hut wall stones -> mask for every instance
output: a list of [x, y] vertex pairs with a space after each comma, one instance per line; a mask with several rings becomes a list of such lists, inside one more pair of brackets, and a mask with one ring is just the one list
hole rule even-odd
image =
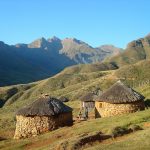
[[144, 110], [145, 107], [144, 102], [140, 101], [138, 102], [131, 103], [119, 104], [114, 104], [103, 102], [96, 102], [95, 105], [95, 114], [96, 118], [101, 117], [106, 117], [118, 115], [129, 113], [132, 113], [140, 110]]
[[105, 91], [99, 96], [98, 97], [95, 103], [95, 108], [96, 106], [95, 113], [96, 117], [105, 117], [117, 115], [128, 113], [137, 112], [135, 111], [144, 110], [145, 108], [144, 99], [145, 97], [131, 88], [127, 86], [120, 81], [118, 81], [108, 89]]
[[26, 117], [20, 115], [16, 116], [17, 121], [15, 134], [14, 138], [16, 139], [25, 138], [38, 135], [38, 134], [43, 133], [47, 131], [51, 131], [60, 127], [68, 125], [72, 125], [72, 112], [70, 113], [61, 114], [56, 117], [39, 116], [31, 117], [32, 116]]
[[72, 116], [72, 108], [69, 107], [57, 99], [56, 98], [48, 97], [43, 97], [35, 101], [31, 104], [17, 111], [16, 116], [17, 121], [16, 125], [16, 129], [14, 137], [16, 139], [26, 138], [28, 137], [35, 136], [39, 134], [47, 131], [51, 131], [60, 127], [65, 126], [72, 125], [73, 121]]

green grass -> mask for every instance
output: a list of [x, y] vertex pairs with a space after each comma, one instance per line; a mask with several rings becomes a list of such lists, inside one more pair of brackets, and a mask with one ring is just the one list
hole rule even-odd
[[[24, 140], [17, 141], [12, 139], [15, 129], [15, 112], [20, 108], [26, 105], [31, 103], [39, 97], [42, 93], [46, 93], [52, 96], [58, 97], [62, 96], [66, 96], [71, 100], [65, 104], [73, 108], [73, 114], [75, 118], [80, 110], [80, 103], [79, 99], [85, 92], [90, 91], [94, 91], [98, 89], [102, 90], [102, 91], [110, 87], [113, 83], [117, 81], [116, 77], [122, 78], [126, 75], [127, 78], [125, 82], [126, 82], [133, 87], [132, 81], [129, 77], [137, 78], [134, 81], [135, 85], [138, 85], [139, 81], [141, 82], [150, 79], [149, 61], [144, 61], [133, 65], [124, 67], [117, 70], [101, 71], [97, 70], [89, 71], [76, 68], [74, 73], [74, 69], [70, 68], [62, 72], [51, 78], [30, 84], [11, 86], [0, 88], [0, 101], [6, 104], [0, 109], [0, 137], [7, 139], [0, 142], [0, 149], [23, 149], [28, 146], [37, 144], [41, 142], [42, 143], [35, 148], [34, 146], [33, 149], [46, 149], [53, 148], [59, 145], [61, 142], [70, 141], [68, 146], [73, 146], [80, 138], [80, 136], [84, 136], [84, 134], [92, 134], [99, 131], [103, 132], [105, 134], [109, 134], [111, 130], [117, 127], [126, 128], [133, 125], [138, 125], [142, 127], [145, 122], [150, 122], [150, 109], [147, 110], [131, 114], [113, 117], [97, 119], [87, 121], [76, 124], [71, 127], [67, 127], [61, 128], [55, 131], [44, 134], [37, 137]], [[146, 99], [150, 99], [150, 84], [142, 84], [142, 86], [136, 86], [135, 89], [146, 97]], [[137, 134], [141, 134], [137, 137], [137, 141], [142, 141], [145, 137], [145, 141], [148, 136], [147, 133], [143, 139], [145, 131], [149, 132], [149, 129], [144, 129], [146, 130], [136, 132], [132, 136]], [[125, 145], [128, 143], [130, 136], [128, 140], [128, 138], [120, 142], [120, 145], [116, 142], [113, 148], [113, 144], [108, 145], [108, 148], [119, 149], [119, 146]], [[101, 148], [107, 149], [107, 145], [99, 145], [103, 147]], [[145, 143], [145, 150], [149, 143]], [[136, 150], [136, 141], [133, 145]], [[95, 150], [98, 145], [94, 145]], [[131, 147], [130, 141], [129, 145], [130, 149]], [[48, 141], [53, 141], [52, 144]], [[53, 140], [51, 139], [55, 139], [55, 142]]]
[[110, 140], [108, 143], [100, 144], [93, 147], [88, 148], [85, 150], [121, 150], [119, 149], [124, 150], [149, 150], [150, 146], [150, 143], [148, 139], [150, 139], [150, 128], [145, 130], [139, 131], [124, 138], [122, 138], [119, 140], [113, 141], [115, 140]]
[[[111, 86], [116, 80], [115, 78], [113, 79], [108, 79], [109, 76], [115, 76], [122, 77], [125, 73], [128, 75], [132, 73], [136, 73], [131, 75], [136, 76], [138, 76], [137, 75], [136, 71], [132, 71], [132, 68], [143, 68], [143, 72], [142, 70], [141, 73], [142, 75], [145, 72], [146, 79], [149, 79], [149, 70], [147, 73], [146, 71], [148, 64], [149, 66], [149, 61], [139, 63], [134, 66], [136, 67], [131, 67], [131, 69], [127, 69], [130, 67], [125, 67], [115, 71], [99, 71], [93, 72], [89, 71], [89, 73], [82, 73], [83, 71], [79, 71], [78, 70], [76, 74], [71, 74], [74, 69], [72, 71], [72, 68], [68, 68], [69, 71], [66, 69], [62, 72], [51, 78], [30, 84], [12, 86], [8, 87], [1, 88], [0, 91], [0, 101], [5, 102], [5, 105], [0, 110], [0, 120], [1, 118], [0, 126], [3, 130], [7, 129], [11, 126], [13, 129], [14, 127], [14, 122], [15, 114], [16, 110], [26, 105], [31, 103], [38, 98], [41, 94], [42, 93], [48, 93], [49, 95], [57, 97], [64, 96], [68, 97], [71, 101], [77, 101], [82, 95], [88, 91], [94, 91], [98, 89], [103, 90], [104, 90]], [[150, 86], [146, 85], [138, 87], [137, 86], [136, 90], [142, 93], [146, 98], [150, 98], [150, 94], [149, 90]], [[75, 110], [74, 114], [77, 114], [79, 110], [79, 107], [77, 108], [73, 106]], [[5, 126], [4, 127], [4, 122], [7, 122]], [[128, 83], [130, 83], [130, 80], [127, 80]], [[141, 74], [138, 78], [138, 79], [142, 76]], [[65, 86], [62, 86], [62, 82], [63, 84]], [[76, 102], [72, 102], [76, 104], [77, 106]], [[143, 67], [145, 66], [146, 68]], [[71, 106], [72, 108], [72, 103]]]
[[[15, 149], [23, 149], [27, 146], [32, 144], [32, 149], [49, 149], [55, 147], [56, 147], [61, 143], [69, 140], [69, 146], [71, 147], [79, 140], [81, 136], [84, 136], [84, 134], [91, 134], [95, 132], [100, 131], [104, 133], [104, 134], [108, 134], [110, 130], [114, 128], [115, 127], [119, 126], [123, 128], [129, 127], [132, 125], [138, 125], [145, 129], [143, 130], [145, 131], [136, 131], [138, 132], [132, 135], [139, 134], [138, 139], [142, 139], [141, 144], [144, 139], [147, 144], [143, 145], [143, 148], [147, 148], [147, 145], [150, 144], [150, 141], [146, 141], [146, 139], [149, 135], [148, 134], [144, 135], [146, 133], [150, 133], [150, 130], [146, 128], [143, 126], [146, 122], [150, 122], [150, 109], [144, 111], [138, 112], [131, 114], [124, 115], [112, 117], [97, 119], [86, 121], [79, 123], [76, 124], [71, 127], [65, 127], [39, 136], [34, 138], [31, 138], [23, 140], [15, 140], [11, 139], [5, 140], [0, 142], [0, 147], [4, 149], [10, 149], [8, 148]], [[128, 142], [128, 138], [120, 142], [120, 145], [127, 144]], [[129, 147], [131, 150], [131, 146], [135, 149], [137, 146], [135, 142], [135, 147], [133, 147], [129, 141], [130, 144]], [[43, 145], [38, 145], [38, 148], [33, 147], [40, 142]], [[115, 146], [110, 144], [110, 147], [115, 147]], [[106, 145], [105, 146], [100, 144], [99, 146], [105, 147]], [[116, 143], [116, 148], [118, 148], [117, 145], [117, 141]], [[58, 136], [63, 136], [61, 137]]]
[[[103, 77], [112, 73], [114, 71], [97, 71], [99, 72], [88, 73], [85, 75], [89, 77], [88, 81], [83, 80], [79, 82], [78, 80], [74, 83], [72, 83], [68, 85], [64, 88], [51, 89], [53, 83], [51, 78], [38, 82], [32, 83], [34, 84], [29, 84], [13, 86], [1, 88], [3, 90], [1, 94], [1, 97], [3, 99], [7, 102], [5, 104], [0, 110], [0, 135], [2, 135], [7, 138], [10, 138], [15, 128], [15, 112], [20, 108], [31, 103], [38, 98], [41, 94], [41, 92], [46, 93], [47, 93], [52, 96], [58, 97], [59, 99], [59, 96], [65, 96], [69, 98], [69, 99], [74, 102], [70, 102], [67, 104], [74, 108], [74, 112], [73, 113], [77, 116], [78, 113], [80, 108], [80, 104], [79, 100], [80, 96], [84, 93], [88, 91], [94, 91], [97, 89], [105, 89], [111, 85], [114, 81], [108, 81], [103, 79]], [[53, 78], [59, 79], [65, 83], [70, 81], [74, 78], [72, 76], [76, 76], [77, 75], [72, 75], [67, 81], [67, 79], [66, 74], [64, 74], [62, 80], [61, 78], [62, 74], [60, 75], [54, 76]], [[6, 98], [4, 99], [5, 94], [2, 94], [3, 93], [7, 93], [6, 91], [13, 89], [13, 88], [17, 88], [17, 93], [14, 94], [7, 99]], [[96, 73], [98, 76], [94, 77]], [[81, 73], [80, 76], [85, 74]], [[9, 132], [4, 132], [7, 131]]]
[[[102, 90], [107, 88], [115, 81], [111, 81], [103, 80], [104, 76], [111, 74], [112, 71], [97, 71], [99, 72], [87, 73], [86, 75], [83, 73], [77, 75], [71, 74], [73, 75], [64, 74], [58, 75], [48, 79], [38, 82], [33, 83], [35, 84], [29, 84], [13, 86], [1, 88], [0, 101], [5, 102], [5, 104], [2, 109], [1, 112], [10, 113], [15, 111], [19, 108], [22, 107], [27, 104], [31, 103], [38, 98], [41, 94], [42, 93], [46, 93], [52, 96], [54, 96], [58, 98], [61, 96], [65, 96], [69, 98], [71, 100], [78, 100], [82, 95], [88, 91], [94, 91], [98, 89]], [[8, 91], [12, 91], [13, 88], [17, 89], [17, 92], [12, 94], [13, 95], [8, 95]], [[63, 82], [65, 86], [63, 88], [58, 85]], [[79, 80], [77, 77], [80, 77], [80, 82]], [[56, 81], [58, 83], [53, 83]]]

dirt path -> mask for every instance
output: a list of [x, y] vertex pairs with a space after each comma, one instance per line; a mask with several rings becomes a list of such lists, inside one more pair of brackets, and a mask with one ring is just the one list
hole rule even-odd
[[49, 145], [61, 140], [69, 138], [71, 136], [69, 132], [68, 131], [62, 132], [60, 131], [59, 133], [52, 135], [46, 135], [50, 137], [46, 138], [46, 136], [44, 139], [38, 140], [40, 139], [33, 141], [32, 142], [32, 143], [26, 145], [25, 150], [31, 150], [42, 147]]

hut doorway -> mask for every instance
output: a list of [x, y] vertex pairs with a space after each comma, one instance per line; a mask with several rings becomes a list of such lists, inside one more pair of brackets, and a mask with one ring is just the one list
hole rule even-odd
[[87, 111], [91, 111], [95, 106], [95, 102], [93, 101], [85, 101], [87, 102], [82, 102], [82, 108], [84, 108], [85, 110], [85, 108], [89, 110]]

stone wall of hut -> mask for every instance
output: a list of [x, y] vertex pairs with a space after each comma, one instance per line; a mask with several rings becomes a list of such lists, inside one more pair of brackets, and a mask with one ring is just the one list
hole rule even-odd
[[40, 117], [40, 116], [29, 117], [21, 116], [16, 116], [17, 121], [16, 125], [16, 129], [14, 138], [17, 139], [25, 138], [33, 136], [36, 136], [47, 131], [51, 131], [60, 127], [64, 126], [71, 125], [73, 121], [72, 118], [72, 114], [71, 112], [69, 113], [61, 114], [57, 116], [53, 116], [49, 117], [45, 116]]
[[103, 102], [96, 102], [95, 105], [95, 116], [96, 118], [101, 117], [106, 117], [118, 115], [129, 113], [132, 113], [137, 111], [144, 110], [145, 108], [144, 101], [140, 101], [138, 102], [123, 104], [114, 104]]

